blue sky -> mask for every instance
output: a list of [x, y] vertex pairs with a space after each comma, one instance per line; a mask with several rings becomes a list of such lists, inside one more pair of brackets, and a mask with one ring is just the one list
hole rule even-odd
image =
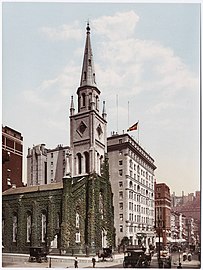
[[[45, 143], [48, 148], [53, 148], [60, 144], [69, 145], [69, 114], [70, 96], [74, 94], [74, 100], [76, 105], [76, 92], [79, 85], [86, 32], [86, 23], [89, 18], [91, 30], [91, 38], [96, 74], [97, 85], [101, 91], [100, 105], [104, 99], [106, 103], [108, 122], [108, 136], [113, 131], [121, 132], [139, 120], [139, 140], [142, 147], [154, 158], [157, 169], [154, 174], [158, 182], [165, 182], [169, 185], [170, 189], [178, 194], [183, 190], [187, 193], [199, 190], [199, 131], [199, 124], [200, 120], [199, 103], [200, 94], [199, 87], [199, 19], [200, 5], [196, 3], [171, 4], [137, 3], [34, 3], [18, 2], [14, 3], [4, 2], [2, 6], [3, 31], [2, 36], [3, 104], [2, 123], [21, 132], [24, 138], [24, 168], [26, 173], [26, 162], [27, 148], [40, 143]], [[129, 133], [138, 140], [138, 131]], [[118, 116], [115, 102], [118, 96]]]

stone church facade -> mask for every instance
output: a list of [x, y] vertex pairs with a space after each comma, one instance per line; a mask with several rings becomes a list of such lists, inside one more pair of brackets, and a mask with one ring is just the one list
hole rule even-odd
[[72, 96], [71, 100], [70, 113], [70, 151], [66, 156], [66, 171], [62, 182], [43, 185], [9, 189], [3, 193], [2, 206], [2, 223], [4, 252], [29, 252], [29, 246], [42, 246], [50, 250], [64, 254], [94, 254], [101, 248], [115, 245], [114, 213], [113, 208], [113, 198], [109, 176], [109, 169], [107, 153], [106, 120], [105, 104], [103, 104], [102, 114], [100, 116], [99, 106], [100, 92], [96, 84], [92, 50], [90, 39], [90, 28], [88, 23], [87, 27], [86, 40], [80, 85], [77, 91], [78, 105], [78, 112], [75, 114], [74, 100]]

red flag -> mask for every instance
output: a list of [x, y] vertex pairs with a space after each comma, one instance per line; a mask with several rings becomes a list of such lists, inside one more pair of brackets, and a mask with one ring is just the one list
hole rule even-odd
[[138, 128], [138, 121], [137, 123], [128, 128], [127, 132], [128, 131], [131, 131], [139, 129]]

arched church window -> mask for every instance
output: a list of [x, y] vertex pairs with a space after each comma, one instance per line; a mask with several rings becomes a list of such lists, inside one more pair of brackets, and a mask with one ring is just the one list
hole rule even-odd
[[103, 156], [101, 154], [100, 161], [100, 171], [103, 163]]
[[84, 72], [84, 80], [88, 79], [87, 78], [87, 74], [88, 73]]
[[91, 109], [92, 96], [92, 93], [90, 93], [89, 96], [89, 109]]
[[18, 214], [14, 213], [13, 218], [13, 242], [16, 242], [17, 240], [17, 215]]
[[78, 174], [81, 174], [82, 172], [82, 156], [79, 152], [77, 155], [78, 165]]
[[99, 98], [100, 97], [96, 96], [96, 109], [99, 110]]
[[27, 237], [27, 242], [30, 242], [31, 240], [31, 217], [32, 219], [31, 214], [29, 211], [27, 214], [27, 235], [26, 239]]
[[57, 213], [56, 225], [56, 229], [59, 229], [60, 227], [60, 213]]
[[76, 212], [76, 228], [79, 228], [80, 218], [79, 213]]
[[46, 212], [42, 212], [41, 219], [41, 225], [42, 229], [41, 234], [41, 241], [44, 242], [46, 241], [46, 235], [47, 223], [47, 219]]
[[84, 92], [82, 95], [82, 106], [84, 106], [85, 108], [86, 104], [86, 96]]
[[89, 173], [89, 153], [87, 152], [84, 153], [85, 159], [85, 172], [88, 173]]
[[101, 215], [102, 220], [104, 216], [104, 205], [103, 194], [102, 190], [100, 190], [99, 197], [99, 211]]
[[93, 78], [95, 84], [96, 82], [95, 77], [95, 73], [93, 73]]

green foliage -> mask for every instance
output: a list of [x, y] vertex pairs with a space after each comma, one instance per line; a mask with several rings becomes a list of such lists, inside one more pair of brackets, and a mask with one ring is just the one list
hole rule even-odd
[[[21, 194], [3, 195], [3, 215], [5, 218], [5, 232], [3, 236], [3, 241], [6, 252], [29, 252], [29, 246], [46, 246], [48, 249], [57, 232], [60, 239], [60, 248], [67, 251], [76, 248], [81, 250], [88, 246], [92, 248], [95, 252], [102, 247], [102, 230], [104, 229], [107, 233], [107, 241], [109, 246], [115, 246], [115, 236], [114, 219], [112, 195], [111, 187], [109, 179], [109, 173], [108, 158], [106, 156], [102, 165], [102, 177], [94, 173], [85, 177], [78, 177], [73, 179], [67, 178], [63, 178], [63, 189], [45, 190]], [[17, 244], [12, 242], [12, 220], [14, 211], [18, 214], [18, 221]], [[27, 242], [27, 212], [32, 213], [32, 226], [31, 243]], [[42, 212], [46, 213], [47, 218], [46, 239], [44, 244], [41, 239], [42, 225]], [[57, 230], [57, 216], [60, 212], [61, 219], [60, 228]], [[79, 228], [76, 228], [76, 212], [79, 214], [80, 220]], [[75, 242], [76, 232], [80, 232], [80, 243]], [[100, 205], [101, 195], [102, 193], [103, 213], [101, 213]]]

